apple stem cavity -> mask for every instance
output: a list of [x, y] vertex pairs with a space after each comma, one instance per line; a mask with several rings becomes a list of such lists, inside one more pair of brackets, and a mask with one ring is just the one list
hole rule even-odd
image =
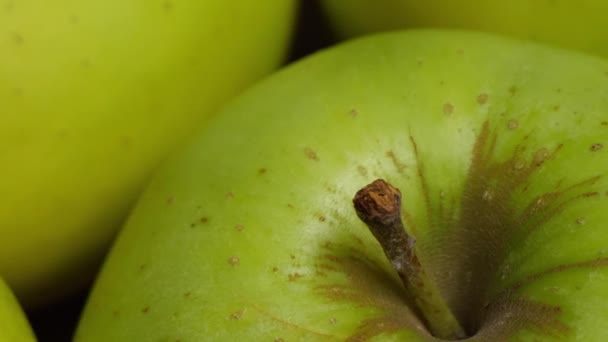
[[367, 226], [381, 246], [385, 254], [402, 281], [407, 292], [412, 298], [428, 328], [435, 337], [448, 340], [462, 339], [466, 337], [466, 333], [450, 309], [437, 288], [420, 263], [415, 251], [415, 239], [406, 233], [401, 216], [401, 192], [381, 178], [364, 187], [355, 194], [353, 201], [357, 215]]

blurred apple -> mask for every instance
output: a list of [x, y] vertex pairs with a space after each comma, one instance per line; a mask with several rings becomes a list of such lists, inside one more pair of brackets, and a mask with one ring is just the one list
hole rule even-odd
[[293, 65], [250, 90], [215, 117], [187, 148], [168, 161], [155, 177], [120, 234], [90, 296], [75, 341], [370, 341], [433, 341], [427, 322], [410, 303], [415, 295], [405, 289], [375, 240], [358, 218], [351, 200], [357, 189], [380, 177], [402, 190], [404, 226], [415, 239], [420, 262], [470, 339], [476, 341], [606, 341], [608, 304], [608, 280], [607, 180], [608, 158], [608, 63], [598, 58], [482, 33], [437, 31], [412, 31], [364, 38], [325, 51]]
[[26, 306], [40, 305], [74, 289], [89, 278], [82, 271], [93, 273], [92, 266], [101, 256], [146, 179], [160, 160], [225, 101], [281, 64], [285, 56], [296, 5], [294, 0], [245, 1], [201, 0], [140, 0], [38, 1], [4, 1], [0, 8], [0, 100], [3, 106], [0, 121], [0, 228], [0, 272]]
[[36, 340], [24, 314], [21, 309], [16, 299], [2, 278], [0, 278], [0, 341], [7, 342], [32, 342]]
[[608, 21], [605, 16], [608, 11], [608, 2], [601, 0], [523, 0], [501, 1], [461, 0], [455, 1], [447, 0], [320, 0], [335, 29], [341, 37], [351, 37], [374, 32], [404, 28], [427, 27], [462, 28], [495, 32], [576, 49], [608, 57]]

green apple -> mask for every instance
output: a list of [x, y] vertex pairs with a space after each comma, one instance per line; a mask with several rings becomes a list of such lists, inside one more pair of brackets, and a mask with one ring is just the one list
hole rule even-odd
[[26, 306], [42, 305], [90, 278], [82, 273], [99, 260], [151, 171], [162, 159], [225, 101], [278, 66], [285, 56], [296, 5], [295, 0], [243, 1], [233, 3], [222, 0], [132, 0], [63, 1], [4, 1], [0, 6], [0, 98], [3, 107], [0, 122], [0, 189], [4, 195], [0, 203], [0, 272]]
[[421, 266], [439, 299], [466, 334], [476, 341], [545, 340], [608, 341], [608, 315], [608, 244], [608, 194], [608, 62], [581, 54], [487, 34], [430, 30], [393, 33], [360, 39], [329, 49], [288, 68], [250, 90], [214, 118], [189, 146], [164, 164], [137, 205], [112, 250], [92, 292], [76, 334], [76, 341], [365, 341], [430, 341], [429, 322], [412, 303], [426, 298], [405, 289], [377, 241], [358, 218], [351, 200], [358, 190], [379, 177], [401, 190], [403, 221]]
[[15, 297], [2, 278], [0, 278], [0, 341], [5, 342], [32, 342], [36, 340], [30, 326]]
[[608, 57], [608, 21], [604, 19], [608, 10], [608, 2], [601, 0], [514, 0], [510, 1], [446, 0], [321, 0], [321, 4], [327, 14], [334, 29], [341, 37], [350, 37], [368, 33], [402, 28], [427, 27], [463, 28], [508, 34], [513, 36], [555, 44], [559, 46], [578, 49]]

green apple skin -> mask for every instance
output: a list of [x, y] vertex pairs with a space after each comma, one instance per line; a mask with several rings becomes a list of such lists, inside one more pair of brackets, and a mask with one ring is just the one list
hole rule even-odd
[[602, 324], [608, 317], [608, 289], [608, 269], [604, 255], [608, 246], [607, 214], [608, 124], [608, 62], [585, 55], [481, 33], [440, 31], [409, 31], [362, 38], [328, 50], [289, 67], [245, 93], [216, 116], [187, 148], [172, 157], [157, 173], [118, 238], [93, 289], [76, 334], [76, 341], [245, 341], [424, 341], [433, 340], [408, 308], [402, 289], [379, 245], [355, 215], [351, 199], [359, 188], [380, 177], [401, 189], [407, 229], [416, 239], [419, 256], [459, 319], [475, 324], [468, 315], [481, 307], [490, 311], [474, 332], [476, 341], [534, 340], [602, 341], [608, 339], [608, 329]]
[[294, 0], [244, 1], [229, 3], [223, 0], [149, 1], [74, 1], [53, 1], [5, 2], [0, 9], [0, 98], [3, 107], [0, 123], [0, 188], [5, 195], [0, 201], [0, 271], [25, 306], [41, 305], [91, 279], [82, 270], [91, 270], [101, 257], [151, 171], [168, 153], [229, 98], [282, 63], [288, 43], [296, 5]]
[[5, 342], [34, 342], [36, 339], [28, 322], [15, 297], [7, 285], [1, 277], [0, 280], [0, 341]]
[[457, 1], [445, 0], [430, 0], [426, 1], [408, 0], [322, 0], [321, 4], [327, 14], [334, 29], [342, 37], [351, 37], [374, 32], [407, 28], [426, 27], [461, 28], [495, 32], [581, 50], [608, 57], [608, 23], [605, 19], [605, 15], [608, 11], [608, 3], [601, 0], [530, 0], [496, 1], [462, 0]]

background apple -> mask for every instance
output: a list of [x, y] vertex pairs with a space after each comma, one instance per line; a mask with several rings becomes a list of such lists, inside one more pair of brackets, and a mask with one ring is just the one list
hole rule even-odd
[[247, 1], [232, 3], [220, 0], [155, 1], [131, 1], [111, 0], [79, 2], [65, 0], [58, 1], [3, 2], [0, 12], [0, 98], [3, 114], [0, 120], [0, 188], [5, 195], [0, 201], [0, 273], [14, 289], [18, 297], [29, 307], [51, 301], [87, 280], [125, 214], [150, 172], [165, 155], [226, 100], [279, 65], [285, 55], [296, 2], [291, 0]]
[[606, 206], [607, 202], [608, 62], [566, 51], [479, 33], [436, 31], [410, 31], [360, 39], [328, 50], [288, 68], [250, 90], [213, 119], [195, 140], [162, 168], [144, 194], [114, 246], [89, 299], [75, 341], [200, 340], [239, 341], [367, 340], [380, 336], [382, 341], [432, 341], [418, 317], [409, 309], [407, 296], [376, 241], [355, 215], [351, 199], [358, 189], [377, 178], [385, 178], [402, 191], [407, 231], [416, 238], [421, 261], [460, 321], [476, 341], [525, 340], [560, 340], [602, 341], [608, 339], [605, 325], [608, 289]]
[[0, 277], [0, 341], [13, 342], [32, 342], [36, 340], [31, 329], [23, 312], [22, 312], [16, 299], [4, 281]]
[[565, 47], [578, 49], [608, 57], [608, 23], [605, 19], [605, 15], [608, 11], [608, 3], [601, 0], [515, 0], [511, 1], [449, 0], [320, 0], [321, 4], [325, 9], [335, 30], [343, 37], [350, 37], [368, 33], [403, 28], [426, 27], [463, 28], [503, 33], [518, 37], [550, 43]]

